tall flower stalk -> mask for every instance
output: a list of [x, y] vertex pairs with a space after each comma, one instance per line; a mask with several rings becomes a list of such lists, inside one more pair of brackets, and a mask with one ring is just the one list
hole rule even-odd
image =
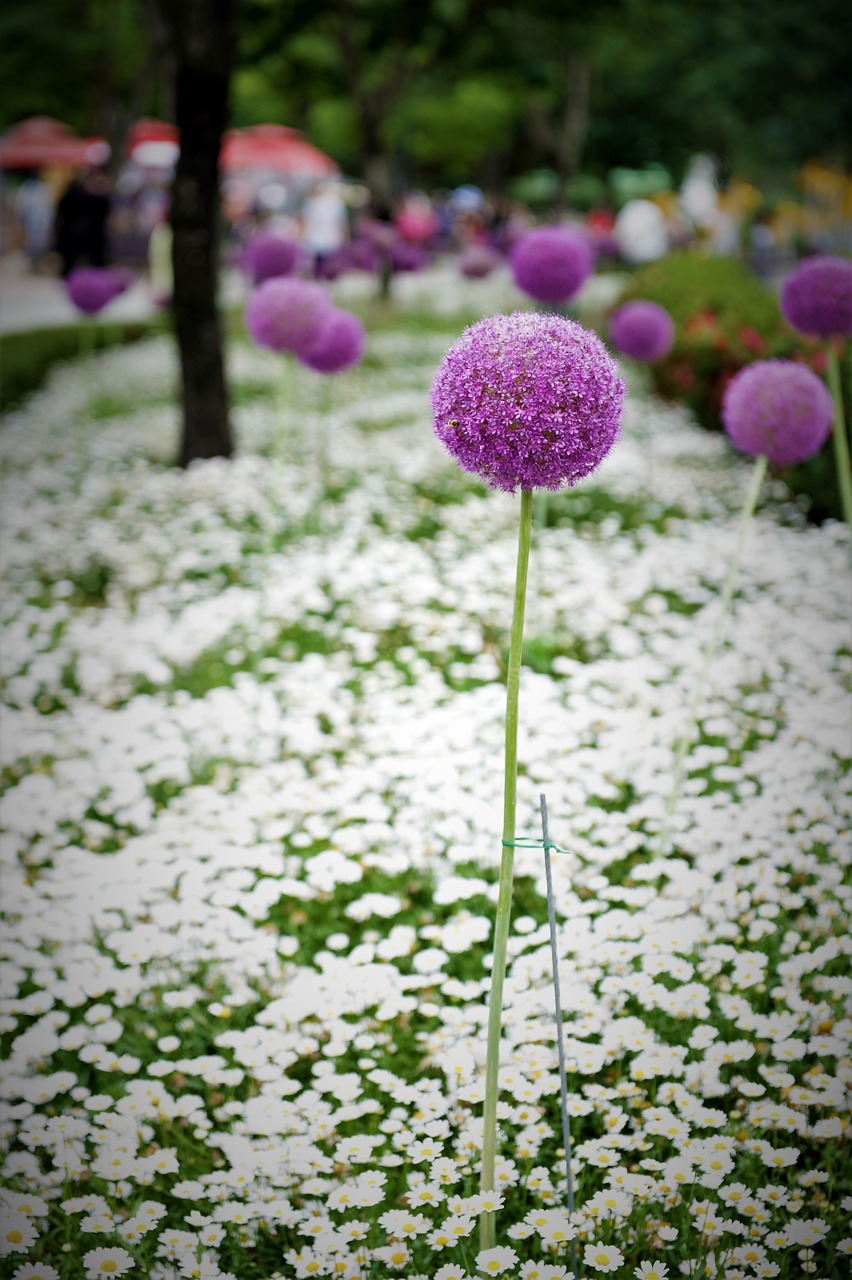
[[[519, 703], [520, 675], [532, 521], [532, 489], [524, 489], [521, 494], [517, 560], [507, 676], [504, 746], [504, 791], [502, 845], [498, 900], [495, 927], [488, 1024], [481, 1182], [482, 1191], [493, 1190], [497, 1132], [496, 1119], [503, 993], [506, 969], [512, 898], [516, 815]], [[494, 1214], [485, 1214], [481, 1220], [482, 1249], [492, 1247], [495, 1242]]]
[[[498, 1140], [497, 1119], [502, 1012], [512, 901], [517, 794], [519, 695], [534, 489], [555, 490], [593, 473], [619, 435], [624, 388], [614, 362], [598, 337], [574, 322], [555, 315], [522, 312], [488, 318], [469, 328], [444, 358], [431, 389], [437, 436], [462, 468], [484, 478], [490, 487], [520, 493], [520, 518], [506, 691], [503, 828], [487, 1031], [481, 1179], [482, 1193], [493, 1191]], [[493, 1248], [496, 1240], [495, 1213], [487, 1212], [480, 1220], [481, 1248]]]
[[768, 464], [786, 466], [803, 461], [817, 453], [827, 439], [832, 427], [832, 400], [820, 378], [804, 365], [782, 360], [768, 360], [745, 367], [732, 380], [726, 390], [722, 408], [723, 425], [733, 445], [756, 459], [741, 514], [734, 552], [721, 593], [715, 625], [706, 646], [690, 704], [685, 727], [675, 749], [671, 790], [668, 796], [660, 840], [664, 851], [668, 845], [671, 818], [681, 793], [687, 758], [696, 730], [699, 708], [710, 666], [717, 651], [732, 598], [745, 543]]

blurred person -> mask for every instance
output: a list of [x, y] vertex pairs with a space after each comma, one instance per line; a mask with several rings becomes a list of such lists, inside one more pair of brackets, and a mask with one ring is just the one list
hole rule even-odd
[[440, 223], [429, 196], [417, 190], [402, 196], [394, 212], [394, 224], [401, 238], [414, 244], [425, 244], [433, 240], [440, 230]]
[[107, 266], [109, 259], [108, 226], [112, 195], [110, 179], [104, 170], [94, 169], [71, 180], [57, 205], [54, 230], [56, 247], [62, 261], [61, 273], [64, 278], [81, 262], [96, 267]]
[[346, 205], [336, 184], [329, 182], [320, 182], [301, 206], [301, 244], [312, 260], [313, 272], [317, 278], [321, 275], [323, 263], [330, 256], [339, 252], [348, 239], [348, 215]]
[[668, 239], [665, 215], [659, 205], [647, 199], [628, 200], [616, 216], [613, 234], [623, 257], [628, 263], [637, 264], [648, 262], [664, 256], [668, 249]]
[[61, 258], [61, 273], [64, 278], [74, 269], [83, 255], [87, 235], [88, 215], [88, 206], [86, 193], [81, 179], [75, 176], [68, 184], [56, 207], [54, 230], [55, 246]]
[[157, 306], [165, 307], [170, 305], [173, 293], [172, 245], [173, 239], [169, 215], [168, 202], [163, 209], [160, 220], [151, 228], [148, 238], [147, 247], [148, 281], [151, 298]]
[[690, 159], [679, 193], [679, 206], [682, 213], [690, 224], [700, 233], [709, 232], [716, 221], [719, 198], [717, 179], [717, 166], [712, 157], [702, 154], [697, 154]]
[[39, 261], [52, 247], [54, 209], [51, 189], [37, 171], [30, 171], [14, 196], [14, 210], [24, 236], [24, 251], [31, 268], [35, 269]]
[[100, 267], [108, 265], [110, 259], [109, 246], [109, 219], [112, 201], [112, 183], [106, 170], [102, 168], [91, 169], [84, 175], [83, 184], [86, 201], [86, 227], [84, 241], [84, 253], [91, 265]]
[[774, 227], [773, 211], [767, 207], [759, 210], [750, 227], [747, 235], [748, 247], [747, 255], [750, 267], [757, 277], [766, 283], [770, 283], [775, 275], [778, 258], [778, 245]]

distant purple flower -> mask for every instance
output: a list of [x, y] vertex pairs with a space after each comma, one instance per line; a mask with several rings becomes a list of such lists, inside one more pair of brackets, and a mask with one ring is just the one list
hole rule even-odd
[[835, 335], [852, 335], [852, 260], [832, 255], [818, 255], [804, 260], [784, 279], [780, 298], [782, 311], [789, 323], [801, 332], [826, 338]]
[[252, 292], [246, 307], [245, 318], [247, 329], [255, 342], [276, 352], [290, 351], [299, 356], [317, 340], [333, 309], [330, 299], [321, 286], [314, 282], [298, 278], [277, 277], [265, 281]]
[[103, 309], [127, 287], [123, 274], [109, 268], [93, 267], [83, 267], [72, 271], [64, 280], [67, 295], [76, 308], [85, 314], [94, 315]]
[[316, 264], [316, 272], [317, 278], [328, 281], [336, 280], [350, 268], [351, 263], [345, 247], [322, 256]]
[[332, 374], [343, 370], [357, 363], [363, 355], [365, 344], [365, 330], [358, 317], [349, 312], [334, 308], [315, 342], [299, 354], [300, 361], [318, 372]]
[[467, 246], [462, 252], [459, 259], [459, 269], [462, 275], [468, 278], [482, 278], [488, 276], [495, 268], [501, 260], [501, 256], [497, 250], [486, 244], [478, 244], [474, 243]]
[[512, 249], [509, 260], [514, 279], [519, 288], [537, 300], [554, 305], [566, 302], [577, 292], [594, 269], [594, 253], [586, 237], [568, 228], [553, 226], [538, 228], [525, 232]]
[[300, 260], [300, 251], [298, 245], [291, 240], [275, 232], [259, 231], [248, 241], [243, 252], [242, 261], [244, 268], [255, 284], [259, 284], [268, 279], [291, 275]]
[[111, 268], [115, 281], [116, 294], [118, 295], [127, 291], [133, 284], [135, 280], [135, 274], [131, 268], [124, 266]]
[[371, 272], [377, 270], [382, 252], [373, 240], [359, 236], [354, 238], [345, 246], [343, 251], [349, 263], [353, 269]]
[[417, 271], [426, 266], [429, 260], [429, 254], [421, 245], [411, 242], [399, 241], [390, 246], [390, 260], [394, 271], [401, 272]]
[[595, 470], [618, 438], [625, 385], [617, 375], [616, 364], [597, 335], [566, 318], [532, 312], [487, 317], [466, 330], [444, 358], [431, 387], [436, 435], [462, 468], [483, 477], [491, 487], [511, 491], [539, 487], [550, 489], [573, 484]]
[[647, 300], [636, 300], [624, 304], [612, 314], [609, 324], [609, 336], [614, 347], [621, 353], [629, 357], [650, 363], [661, 359], [668, 354], [674, 344], [675, 330], [671, 316], [662, 306]]
[[833, 410], [832, 399], [823, 381], [805, 365], [786, 360], [774, 359], [754, 363], [740, 370], [727, 386], [723, 399], [722, 418], [726, 432], [735, 446], [752, 457], [765, 454], [773, 465], [784, 466], [804, 461], [819, 451], [832, 430]]
[[377, 248], [384, 250], [389, 250], [399, 237], [392, 223], [376, 218], [364, 217], [358, 220], [356, 227], [357, 238], [368, 241]]

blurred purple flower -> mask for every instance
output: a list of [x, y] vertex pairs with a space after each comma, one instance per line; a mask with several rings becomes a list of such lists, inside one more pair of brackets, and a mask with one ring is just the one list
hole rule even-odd
[[373, 240], [358, 236], [349, 241], [342, 251], [353, 269], [371, 272], [377, 270], [382, 252]]
[[426, 266], [429, 260], [429, 253], [422, 245], [405, 241], [398, 241], [390, 246], [390, 259], [393, 270], [397, 272], [411, 272], [419, 270]]
[[314, 282], [298, 278], [277, 277], [261, 283], [250, 296], [246, 307], [245, 318], [247, 329], [255, 342], [276, 352], [290, 351], [299, 356], [317, 340], [333, 309], [330, 299], [321, 286]]
[[486, 318], [466, 330], [444, 358], [430, 391], [437, 436], [462, 468], [481, 476], [492, 487], [510, 491], [540, 487], [551, 489], [573, 484], [594, 471], [618, 439], [625, 386], [617, 373], [615, 362], [597, 335], [568, 319], [532, 312]]
[[134, 272], [131, 268], [124, 266], [111, 268], [115, 278], [117, 295], [126, 292], [133, 284], [135, 280], [135, 276]]
[[318, 372], [332, 374], [343, 370], [357, 363], [363, 355], [365, 346], [365, 330], [358, 317], [349, 312], [334, 308], [315, 342], [299, 354], [300, 361]]
[[790, 324], [801, 332], [826, 338], [835, 335], [847, 336], [852, 334], [852, 260], [832, 255], [818, 255], [804, 260], [783, 281], [780, 300], [783, 313]]
[[594, 254], [587, 237], [568, 228], [551, 226], [528, 230], [512, 248], [509, 261], [515, 282], [518, 287], [535, 299], [553, 305], [567, 302], [579, 289], [594, 269]]
[[299, 263], [301, 255], [298, 245], [282, 235], [267, 231], [259, 231], [246, 243], [242, 257], [242, 264], [244, 269], [256, 285], [268, 279], [291, 275]]
[[609, 322], [609, 336], [614, 347], [621, 353], [634, 359], [650, 363], [661, 359], [668, 354], [674, 344], [675, 328], [671, 316], [662, 306], [650, 301], [636, 300], [624, 304], [613, 313]]
[[723, 399], [722, 420], [726, 431], [735, 447], [752, 456], [765, 455], [773, 465], [784, 466], [804, 461], [819, 451], [832, 430], [833, 408], [831, 396], [822, 380], [806, 366], [792, 361], [774, 359], [754, 363], [740, 370], [727, 386]]
[[377, 218], [367, 217], [361, 217], [356, 224], [356, 235], [358, 239], [365, 240], [369, 242], [377, 248], [383, 250], [389, 250], [399, 237], [393, 224]]
[[350, 268], [351, 263], [345, 247], [322, 256], [317, 263], [316, 270], [317, 278], [328, 281], [336, 280]]
[[469, 244], [461, 253], [459, 259], [459, 269], [462, 275], [468, 278], [483, 278], [489, 275], [501, 260], [501, 256], [497, 250], [486, 244]]
[[111, 268], [91, 267], [82, 267], [71, 271], [64, 281], [67, 294], [70, 300], [79, 311], [91, 315], [97, 314], [127, 287], [124, 274]]

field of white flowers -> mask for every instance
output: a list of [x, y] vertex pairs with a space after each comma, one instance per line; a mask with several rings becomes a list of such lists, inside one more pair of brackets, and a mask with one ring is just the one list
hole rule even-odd
[[[329, 383], [237, 338], [229, 350], [238, 454], [178, 471], [174, 351], [165, 337], [63, 367], [3, 424], [2, 1031], [2, 1276], [26, 1280], [324, 1277], [458, 1280], [492, 1274], [544, 1280], [581, 1275], [840, 1278], [851, 1257], [849, 867], [852, 648], [846, 526], [809, 526], [777, 480], [767, 483], [748, 539], [723, 645], [711, 667], [669, 848], [658, 838], [673, 760], [729, 561], [751, 464], [674, 408], [649, 399], [633, 371], [621, 440], [596, 476], [536, 508], [521, 694], [519, 837], [500, 1082], [498, 1192], [484, 1204], [478, 1182], [488, 969], [500, 846], [504, 690], [518, 501], [461, 474], [432, 436], [428, 391], [437, 364], [462, 327], [460, 287], [438, 277], [435, 307], [421, 299], [371, 327], [365, 362]], [[539, 801], [546, 793], [550, 819], [576, 1210], [568, 1214]], [[478, 312], [519, 303], [506, 284], [467, 285]], [[494, 1213], [498, 1247], [481, 1252], [478, 1218]]]

